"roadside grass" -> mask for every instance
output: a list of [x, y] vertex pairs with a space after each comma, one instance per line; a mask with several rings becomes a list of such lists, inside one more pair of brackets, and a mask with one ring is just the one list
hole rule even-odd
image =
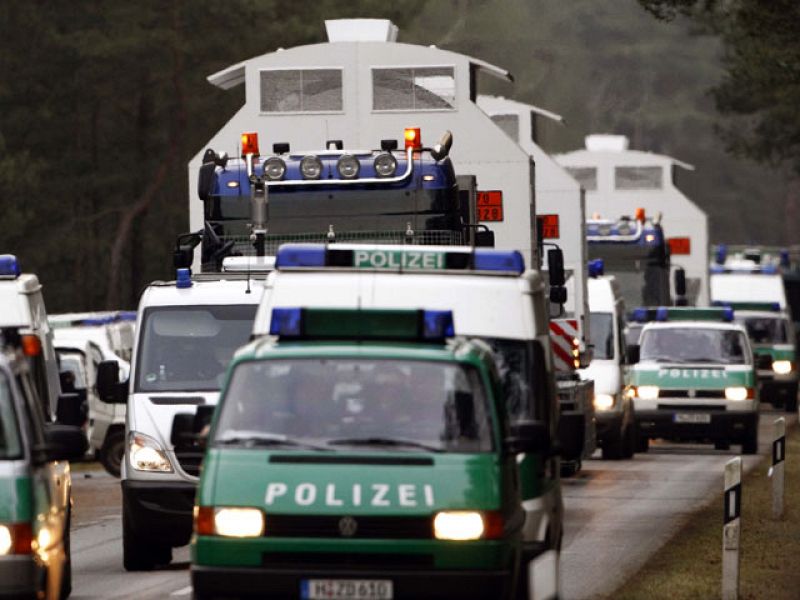
[[[788, 433], [786, 450], [784, 516], [779, 522], [771, 518], [771, 480], [767, 475], [771, 462], [771, 452], [743, 479], [742, 524], [740, 559], [740, 600], [797, 600], [800, 596], [800, 428], [794, 427]], [[710, 600], [721, 597], [722, 511], [722, 492], [710, 504], [691, 516], [670, 541], [648, 560], [644, 566], [609, 597], [618, 600], [665, 599], [674, 600]]]

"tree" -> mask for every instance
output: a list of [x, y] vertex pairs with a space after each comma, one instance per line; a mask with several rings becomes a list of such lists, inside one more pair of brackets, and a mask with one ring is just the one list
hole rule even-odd
[[731, 0], [724, 2], [713, 0], [639, 0], [644, 6], [659, 18], [671, 19], [680, 14], [690, 15], [721, 37], [725, 50], [724, 60], [725, 76], [712, 90], [718, 112], [728, 118], [720, 128], [720, 132], [731, 152], [773, 166], [786, 165], [800, 176], [800, 41], [800, 3], [795, 0]]

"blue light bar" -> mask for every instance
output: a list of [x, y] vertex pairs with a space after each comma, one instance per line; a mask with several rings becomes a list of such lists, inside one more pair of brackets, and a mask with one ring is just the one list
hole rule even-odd
[[667, 307], [658, 307], [655, 314], [655, 320], [660, 322], [667, 321], [669, 315]]
[[733, 308], [729, 306], [724, 308], [723, 319], [724, 321], [728, 322], [732, 322], [734, 318], [734, 310]]
[[321, 244], [287, 244], [279, 247], [276, 257], [275, 266], [278, 269], [282, 268], [313, 267], [322, 267], [326, 265], [326, 247]]
[[176, 275], [176, 287], [179, 289], [184, 289], [192, 287], [191, 272], [190, 268], [178, 268]]
[[588, 275], [591, 277], [598, 277], [604, 275], [604, 259], [600, 258], [588, 261]]
[[646, 322], [650, 320], [650, 314], [648, 309], [643, 307], [638, 307], [633, 310], [631, 316], [631, 321], [642, 323]]
[[725, 268], [723, 265], [719, 264], [714, 264], [710, 265], [710, 273], [715, 274], [725, 273]]
[[778, 273], [778, 269], [777, 265], [771, 264], [766, 264], [761, 267], [761, 269], [762, 273], [769, 274], [774, 274]]
[[119, 311], [119, 320], [124, 321], [136, 321], [137, 317], [137, 311]]
[[272, 313], [269, 333], [272, 335], [298, 337], [302, 334], [302, 308], [273, 308]]
[[0, 255], [0, 276], [17, 278], [20, 274], [20, 269], [18, 261], [15, 255], [9, 254]]
[[475, 270], [486, 271], [490, 271], [511, 272], [519, 274], [523, 273], [525, 269], [524, 259], [522, 255], [519, 251], [507, 251], [491, 249], [476, 249], [473, 256]]
[[[720, 244], [716, 247], [715, 254], [715, 260], [717, 264], [722, 265], [724, 264], [727, 257], [727, 246], [724, 244]], [[714, 272], [713, 267], [712, 268], [712, 272]]]
[[452, 310], [423, 310], [423, 338], [428, 339], [439, 340], [455, 336]]

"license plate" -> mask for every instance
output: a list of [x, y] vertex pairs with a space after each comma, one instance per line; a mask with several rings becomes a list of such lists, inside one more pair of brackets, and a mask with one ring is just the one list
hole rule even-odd
[[700, 423], [707, 424], [711, 422], [711, 415], [704, 413], [676, 413], [673, 418], [675, 423]]
[[393, 582], [389, 580], [348, 580], [326, 579], [309, 579], [301, 581], [301, 599], [306, 600], [330, 600], [334, 599], [351, 600], [393, 600]]

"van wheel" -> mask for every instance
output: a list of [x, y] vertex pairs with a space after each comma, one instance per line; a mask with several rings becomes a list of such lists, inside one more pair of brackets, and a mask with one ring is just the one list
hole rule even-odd
[[116, 477], [120, 477], [121, 471], [121, 463], [124, 457], [125, 445], [125, 436], [124, 429], [117, 429], [108, 434], [99, 455], [99, 460], [108, 473]]
[[757, 454], [758, 448], [758, 424], [756, 423], [748, 430], [742, 443], [742, 454], [749, 455]]
[[786, 412], [797, 413], [798, 407], [798, 400], [797, 396], [798, 392], [798, 384], [796, 383], [790, 386], [787, 398], [785, 404], [785, 408]]
[[623, 436], [623, 459], [632, 459], [634, 456], [637, 444], [635, 427], [632, 425], [628, 425], [625, 429]]
[[133, 532], [124, 508], [122, 517], [123, 525], [123, 565], [126, 571], [147, 571], [152, 570], [158, 565], [169, 564], [172, 558], [172, 550], [170, 546], [151, 542], [136, 536]]
[[623, 432], [619, 432], [619, 433], [605, 440], [602, 446], [602, 458], [605, 460], [619, 460], [623, 458], [624, 452], [624, 443]]
[[59, 596], [60, 600], [66, 600], [71, 593], [72, 589], [71, 551], [71, 538], [70, 534], [71, 526], [71, 509], [68, 508], [67, 516], [65, 522], [65, 527], [63, 535], [63, 542], [65, 558], [62, 574], [61, 585]]

